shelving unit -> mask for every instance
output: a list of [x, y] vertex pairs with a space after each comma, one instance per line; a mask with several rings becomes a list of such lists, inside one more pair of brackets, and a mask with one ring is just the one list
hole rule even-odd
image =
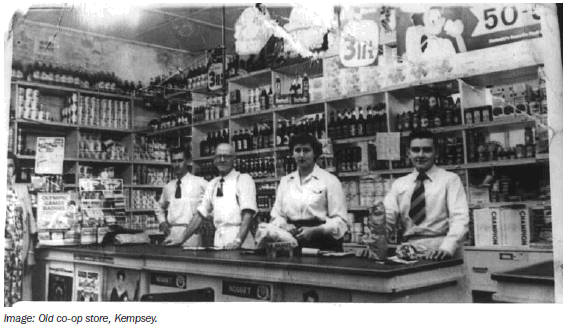
[[[78, 182], [79, 174], [79, 166], [84, 164], [102, 167], [111, 166], [116, 168], [117, 178], [123, 179], [126, 184], [123, 188], [134, 189], [154, 189], [158, 191], [162, 190], [162, 186], [150, 185], [137, 185], [129, 184], [133, 179], [133, 165], [144, 165], [158, 167], [169, 167], [170, 163], [158, 161], [134, 160], [95, 159], [79, 157], [79, 146], [84, 133], [99, 133], [114, 139], [119, 139], [127, 148], [126, 157], [133, 158], [133, 142], [135, 134], [148, 134], [146, 128], [119, 128], [90, 125], [70, 124], [57, 121], [61, 119], [59, 111], [64, 105], [63, 98], [75, 94], [79, 97], [84, 96], [94, 96], [102, 98], [128, 101], [130, 105], [129, 120], [133, 127], [133, 119], [140, 109], [138, 105], [141, 99], [134, 94], [128, 95], [90, 90], [79, 88], [18, 80], [12, 80], [11, 84], [13, 95], [18, 95], [18, 88], [31, 88], [39, 90], [41, 96], [46, 103], [45, 110], [50, 112], [53, 121], [25, 119], [21, 118], [11, 119], [10, 124], [14, 131], [20, 129], [27, 134], [32, 135], [59, 136], [65, 138], [65, 146], [64, 171], [74, 170], [74, 180]], [[26, 155], [16, 154], [18, 158], [23, 161], [24, 166], [29, 166], [35, 159], [35, 155]], [[78, 190], [78, 183], [66, 183], [62, 186], [65, 191]], [[12, 102], [9, 107], [14, 111], [18, 106], [18, 96], [12, 96]], [[149, 212], [153, 209], [126, 210], [127, 214]], [[178, 131], [189, 126], [181, 126], [170, 132]], [[16, 136], [14, 132], [14, 149], [16, 146]], [[29, 143], [29, 148], [34, 148], [35, 144]]]

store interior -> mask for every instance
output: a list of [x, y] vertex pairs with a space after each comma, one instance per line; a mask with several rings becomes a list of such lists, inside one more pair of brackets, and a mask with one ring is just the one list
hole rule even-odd
[[[302, 302], [308, 293], [321, 302], [562, 302], [562, 271], [561, 170], [553, 162], [561, 158], [562, 144], [552, 131], [561, 129], [562, 88], [552, 74], [562, 71], [562, 62], [546, 49], [560, 41], [559, 29], [548, 31], [553, 11], [536, 5], [481, 6], [333, 5], [216, 4], [206, 5], [155, 4], [146, 6], [109, 8], [93, 5], [34, 5], [13, 15], [6, 57], [12, 64], [9, 107], [7, 112], [7, 148], [18, 160], [14, 183], [26, 185], [36, 226], [29, 233], [35, 263], [25, 263], [17, 278], [23, 279], [23, 287], [4, 298], [39, 301], [264, 301]], [[176, 180], [172, 149], [183, 148], [189, 173], [209, 181], [220, 175], [215, 163], [218, 144], [231, 143], [235, 152], [234, 169], [253, 178], [256, 189], [256, 210], [249, 232], [255, 236], [261, 224], [268, 224], [282, 178], [299, 169], [289, 144], [294, 134], [312, 134], [324, 147], [315, 164], [339, 179], [346, 202], [347, 231], [342, 238], [344, 256], [324, 256], [319, 252], [294, 256], [271, 247], [265, 253], [238, 251], [212, 251], [216, 229], [212, 221], [204, 221], [196, 231], [201, 237], [200, 249], [166, 247], [155, 208], [166, 184]], [[376, 206], [390, 191], [394, 182], [416, 170], [410, 158], [410, 132], [424, 128], [437, 135], [435, 164], [461, 180], [468, 205], [469, 220], [462, 246], [463, 256], [441, 261], [426, 260], [416, 254], [401, 263], [377, 262], [360, 256], [368, 248], [367, 237], [375, 233], [370, 223]], [[403, 240], [399, 228], [385, 231], [386, 258], [398, 255]]]

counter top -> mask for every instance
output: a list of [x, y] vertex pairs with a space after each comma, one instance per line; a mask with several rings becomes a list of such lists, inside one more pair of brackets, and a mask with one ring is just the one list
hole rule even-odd
[[264, 255], [242, 254], [239, 250], [231, 251], [204, 250], [200, 251], [192, 250], [184, 250], [180, 248], [167, 248], [162, 246], [148, 245], [122, 246], [105, 246], [93, 245], [91, 246], [80, 246], [48, 247], [35, 250], [39, 252], [46, 250], [93, 256], [102, 256], [111, 257], [115, 256], [135, 259], [154, 260], [168, 260], [178, 262], [207, 263], [224, 264], [286, 270], [294, 270], [314, 272], [325, 272], [329, 270], [334, 273], [375, 276], [386, 278], [442, 268], [457, 266], [462, 264], [462, 259], [453, 259], [442, 261], [421, 260], [415, 263], [405, 265], [381, 264], [365, 259], [353, 257], [313, 257], [305, 256], [289, 258], [289, 257], [270, 258]]
[[554, 285], [554, 265], [553, 261], [549, 261], [513, 270], [501, 272], [493, 273], [491, 278], [499, 282], [524, 283], [528, 283], [550, 285]]

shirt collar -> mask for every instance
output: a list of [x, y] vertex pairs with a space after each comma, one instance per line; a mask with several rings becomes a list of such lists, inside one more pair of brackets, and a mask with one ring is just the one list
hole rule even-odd
[[[438, 171], [439, 171], [437, 166], [435, 165], [433, 165], [429, 170], [424, 173], [428, 176], [428, 179], [432, 182], [437, 176]], [[415, 168], [412, 174], [414, 181], [417, 180], [417, 175], [418, 177], [419, 173]]]
[[191, 177], [192, 175], [188, 172], [180, 179], [181, 181], [181, 183], [188, 181]]
[[[317, 164], [314, 164], [314, 167], [312, 171], [309, 175], [305, 177], [304, 182], [307, 182], [309, 179], [314, 178], [319, 180], [321, 176], [322, 170]], [[290, 180], [293, 179], [299, 180], [299, 170], [296, 170], [290, 174]]]
[[225, 177], [219, 176], [219, 179], [223, 178], [225, 180], [233, 179], [237, 176], [238, 172], [234, 169], [232, 169]]

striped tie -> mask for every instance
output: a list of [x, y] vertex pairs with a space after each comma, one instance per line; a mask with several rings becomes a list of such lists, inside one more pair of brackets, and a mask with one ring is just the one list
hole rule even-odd
[[411, 205], [409, 215], [413, 221], [415, 225], [419, 225], [426, 217], [425, 210], [425, 195], [424, 180], [429, 178], [425, 173], [420, 173], [416, 180], [416, 184], [411, 200]]

